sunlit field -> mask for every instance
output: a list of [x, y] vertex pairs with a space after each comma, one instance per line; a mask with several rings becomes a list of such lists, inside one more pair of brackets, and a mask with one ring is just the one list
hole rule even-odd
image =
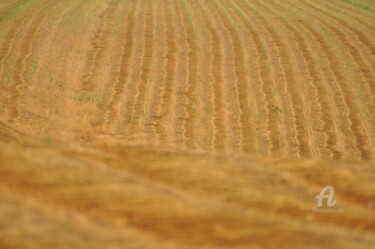
[[277, 249], [288, 248], [371, 249], [375, 243], [375, 0], [34, 0], [0, 0], [0, 248], [32, 248], [217, 249]]

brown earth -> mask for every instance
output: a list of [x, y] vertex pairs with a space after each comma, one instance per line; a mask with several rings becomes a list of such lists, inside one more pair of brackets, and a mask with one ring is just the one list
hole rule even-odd
[[[369, 0], [354, 1], [296, 0], [152, 0], [0, 0], [0, 248], [297, 248], [372, 248], [375, 244], [375, 17], [375, 3]], [[313, 212], [317, 207], [315, 198], [326, 185], [334, 186], [337, 205], [327, 209], [336, 213]]]

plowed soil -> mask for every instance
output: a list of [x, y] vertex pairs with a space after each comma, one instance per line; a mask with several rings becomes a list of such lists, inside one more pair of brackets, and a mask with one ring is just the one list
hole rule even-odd
[[[375, 244], [375, 3], [371, 0], [268, 0], [0, 0], [0, 248], [232, 248], [372, 248]], [[324, 186], [334, 186], [336, 205], [317, 212], [317, 197]]]

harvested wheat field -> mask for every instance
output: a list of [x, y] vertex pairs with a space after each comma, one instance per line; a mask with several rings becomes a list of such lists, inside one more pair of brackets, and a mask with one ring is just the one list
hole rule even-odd
[[227, 248], [236, 249], [322, 248], [337, 249], [375, 248], [375, 0], [24, 0], [0, 0], [0, 248], [28, 248], [211, 249]]

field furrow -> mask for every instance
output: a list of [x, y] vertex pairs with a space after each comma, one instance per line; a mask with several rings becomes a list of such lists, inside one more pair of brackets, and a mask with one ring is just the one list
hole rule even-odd
[[258, 20], [260, 24], [264, 27], [265, 31], [272, 41], [278, 52], [278, 56], [282, 67], [283, 75], [285, 78], [288, 95], [292, 104], [293, 110], [291, 114], [293, 121], [294, 125], [293, 129], [295, 130], [298, 141], [298, 155], [303, 158], [311, 156], [311, 152], [309, 134], [305, 115], [306, 115], [303, 104], [302, 99], [301, 93], [299, 92], [300, 88], [300, 83], [297, 82], [295, 69], [294, 69], [290, 55], [290, 53], [285, 42], [265, 17], [258, 13], [250, 6], [246, 4], [242, 6], [248, 9], [253, 17]]
[[8, 106], [9, 110], [9, 116], [8, 118], [10, 122], [16, 121], [20, 114], [20, 99], [25, 92], [28, 84], [28, 77], [27, 73], [28, 61], [30, 59], [34, 45], [35, 47], [34, 41], [39, 30], [44, 21], [47, 17], [48, 13], [54, 5], [48, 4], [40, 9], [41, 10], [33, 20], [27, 30], [20, 45], [17, 57], [15, 60], [15, 69], [12, 75], [12, 83], [9, 87], [9, 101]]
[[[339, 25], [352, 32], [353, 35], [357, 36], [357, 41], [353, 39], [348, 39], [346, 40], [342, 38], [347, 33], [337, 28], [337, 25], [334, 26], [334, 33], [339, 35], [341, 38], [340, 41], [346, 46], [354, 60], [357, 63], [362, 75], [362, 80], [367, 83], [367, 87], [371, 94], [371, 100], [372, 104], [375, 103], [374, 97], [375, 87], [375, 81], [374, 74], [375, 70], [371, 63], [374, 63], [375, 58], [374, 53], [374, 48], [373, 44], [365, 34], [358, 30], [350, 26], [348, 23], [338, 19], [331, 16], [326, 12], [322, 12], [320, 8], [316, 8], [315, 6], [307, 5], [319, 13], [317, 14], [323, 13], [327, 16], [329, 16], [331, 20]], [[372, 55], [370, 58], [366, 58], [367, 51], [363, 51], [358, 45], [357, 42], [363, 43], [367, 48]], [[353, 46], [353, 41], [356, 43]]]
[[[331, 115], [331, 119], [335, 122], [336, 127], [340, 127], [336, 132], [338, 137], [343, 137], [339, 140], [345, 140], [345, 150], [353, 147], [352, 137], [355, 141], [356, 132], [352, 129], [352, 124], [349, 120], [348, 116], [351, 110], [346, 99], [345, 98], [345, 94], [342, 89], [342, 81], [345, 80], [341, 77], [339, 83], [337, 79], [337, 74], [339, 78], [343, 73], [343, 72], [330, 46], [316, 30], [314, 30], [314, 27], [306, 22], [301, 22], [302, 30], [306, 30], [307, 35], [311, 35], [312, 41], [316, 41], [319, 49], [322, 53], [322, 58], [326, 58], [328, 62], [327, 66], [325, 66], [321, 63], [323, 67], [328, 69], [330, 73], [334, 73], [333, 79], [327, 78], [329, 83], [325, 83], [328, 89], [332, 88], [328, 95], [336, 97], [330, 97], [334, 102], [332, 112], [335, 108], [340, 114], [340, 116], [335, 115]], [[345, 119], [341, 119], [342, 116], [346, 117]], [[346, 151], [347, 154], [352, 152]], [[285, 8], [283, 11], [287, 11]], [[332, 135], [329, 137], [333, 137]]]
[[106, 54], [108, 47], [108, 41], [109, 37], [112, 33], [113, 24], [112, 20], [114, 11], [115, 11], [118, 1], [119, 0], [111, 0], [107, 5], [104, 10], [100, 15], [98, 27], [91, 42], [90, 49], [88, 52], [86, 60], [84, 72], [82, 78], [82, 91], [91, 91], [95, 90], [97, 82], [96, 81], [97, 75], [99, 74], [103, 59]]
[[266, 114], [266, 121], [264, 129], [268, 133], [269, 141], [269, 155], [276, 156], [280, 155], [280, 134], [278, 122], [278, 115], [277, 111], [274, 111], [277, 106], [275, 99], [275, 94], [273, 88], [273, 82], [271, 78], [271, 71], [270, 67], [269, 54], [267, 54], [264, 43], [262, 41], [258, 32], [254, 28], [249, 25], [246, 25], [247, 30], [251, 36], [252, 41], [255, 45], [257, 54], [256, 53], [255, 57], [259, 64], [258, 68], [258, 75], [261, 86], [260, 90], [264, 97], [265, 101], [265, 105], [263, 110]]
[[164, 56], [165, 62], [163, 70], [164, 74], [163, 76], [162, 87], [160, 94], [160, 106], [158, 115], [160, 118], [159, 123], [156, 127], [157, 136], [160, 143], [170, 143], [171, 141], [170, 136], [175, 133], [169, 127], [169, 122], [171, 122], [172, 110], [174, 100], [173, 99], [173, 95], [175, 86], [176, 70], [176, 58], [177, 48], [175, 40], [176, 33], [175, 28], [174, 21], [171, 16], [175, 10], [175, 6], [174, 2], [169, 5], [164, 6], [164, 15], [163, 19], [165, 22], [165, 43], [167, 50]]
[[238, 79], [236, 73], [236, 67], [235, 46], [232, 34], [228, 28], [228, 26], [223, 19], [219, 9], [221, 7], [214, 5], [210, 1], [207, 8], [209, 8], [213, 14], [213, 22], [218, 24], [217, 29], [219, 31], [221, 43], [221, 52], [222, 65], [221, 84], [222, 86], [221, 93], [223, 100], [223, 109], [225, 109], [222, 114], [224, 123], [226, 127], [226, 138], [227, 144], [226, 149], [227, 153], [234, 151], [242, 152], [242, 126], [240, 117], [241, 113], [240, 108], [240, 101], [238, 93]]
[[184, 102], [184, 115], [186, 115], [181, 122], [182, 137], [185, 147], [193, 150], [196, 146], [194, 139], [196, 135], [196, 124], [195, 120], [197, 115], [197, 99], [198, 72], [197, 68], [198, 58], [198, 46], [195, 40], [196, 38], [196, 33], [194, 30], [194, 26], [190, 18], [191, 16], [186, 3], [184, 2], [177, 2], [176, 6], [179, 17], [180, 15], [181, 22], [184, 28], [184, 37], [188, 50], [186, 53], [186, 78], [184, 83], [186, 87], [183, 93], [185, 99]]
[[319, 119], [323, 122], [322, 131], [324, 132], [326, 139], [326, 144], [325, 148], [332, 153], [332, 159], [342, 159], [342, 152], [337, 148], [337, 144], [338, 140], [335, 125], [332, 118], [333, 117], [331, 108], [329, 100], [329, 94], [326, 88], [322, 83], [324, 81], [322, 77], [319, 73], [317, 67], [316, 62], [308, 49], [305, 41], [301, 34], [288, 24], [285, 24], [294, 34], [296, 38], [299, 48], [303, 55], [308, 68], [309, 75], [312, 79], [314, 87], [316, 90], [317, 104], [319, 105], [320, 115]]
[[[222, 37], [219, 31], [218, 31], [220, 27], [214, 25], [212, 20], [208, 16], [204, 14], [205, 20], [206, 20], [210, 38], [210, 51], [211, 56], [209, 69], [210, 71], [210, 86], [212, 93], [213, 98], [212, 100], [213, 108], [213, 112], [214, 134], [212, 141], [213, 149], [218, 152], [221, 153], [225, 152], [227, 144], [226, 140], [227, 132], [225, 122], [226, 114], [225, 110], [223, 106], [223, 102], [224, 98], [222, 89], [223, 87], [223, 77], [222, 70], [223, 58]], [[206, 10], [210, 7], [203, 5], [202, 8]]]
[[[150, 143], [165, 146], [183, 145], [184, 148], [218, 153], [237, 153], [304, 158], [355, 159], [372, 159], [374, 146], [372, 139], [374, 135], [372, 110], [375, 106], [375, 80], [373, 64], [375, 47], [372, 37], [372, 15], [367, 12], [356, 11], [356, 7], [339, 1], [335, 8], [334, 3], [289, 0], [284, 3], [236, 0], [231, 2], [208, 0], [199, 2], [171, 1], [150, 3], [146, 1], [124, 3], [118, 0], [108, 1], [92, 5], [91, 11], [100, 12], [91, 20], [96, 20], [94, 30], [88, 28], [86, 33], [95, 32], [90, 38], [86, 35], [85, 45], [79, 47], [69, 41], [62, 42], [63, 50], [70, 51], [60, 53], [62, 59], [77, 58], [75, 66], [80, 73], [80, 80], [75, 72], [71, 75], [65, 71], [73, 69], [71, 62], [65, 61], [63, 66], [49, 77], [48, 90], [61, 88], [66, 95], [60, 99], [64, 101], [73, 97], [89, 111], [82, 118], [87, 123], [91, 136], [97, 135], [120, 142]], [[10, 86], [2, 95], [0, 104], [9, 110], [10, 120], [16, 119], [19, 115], [18, 103], [28, 80], [32, 81], [32, 91], [39, 91], [35, 83], [47, 70], [36, 69], [39, 62], [32, 58], [33, 34], [48, 16], [33, 17], [31, 9], [51, 3], [40, 1], [36, 4], [27, 1], [31, 8], [21, 13], [7, 29], [0, 44], [0, 73], [3, 84]], [[78, 96], [63, 88], [63, 84], [57, 77], [74, 82], [81, 81]], [[53, 49], [52, 38], [58, 35], [58, 31], [53, 31], [43, 46]], [[59, 29], [68, 23], [62, 16], [52, 28]], [[35, 114], [27, 108], [27, 118], [34, 116], [43, 119], [43, 114]], [[27, 80], [27, 69], [33, 62], [33, 72]], [[13, 4], [15, 9], [28, 9], [27, 5]], [[37, 23], [27, 31], [29, 18]], [[32, 97], [24, 100], [31, 105]], [[1, 10], [6, 12], [8, 7], [4, 5]], [[13, 59], [15, 67], [11, 69]], [[289, 14], [283, 17], [282, 12]]]
[[[255, 150], [256, 138], [253, 133], [254, 129], [254, 121], [252, 118], [252, 112], [251, 107], [249, 99], [251, 95], [249, 85], [250, 87], [250, 81], [248, 77], [248, 73], [245, 66], [244, 46], [244, 42], [241, 38], [238, 32], [234, 27], [235, 24], [230, 20], [231, 16], [227, 13], [223, 13], [223, 9], [218, 15], [222, 19], [221, 21], [227, 32], [230, 38], [230, 41], [233, 59], [231, 62], [233, 63], [234, 73], [235, 81], [234, 79], [235, 88], [236, 96], [235, 94], [237, 108], [239, 113], [239, 120], [235, 120], [240, 128], [240, 139], [239, 143], [240, 147], [240, 151], [246, 154], [250, 154]], [[225, 9], [224, 5], [222, 8]]]
[[367, 35], [351, 25], [352, 21], [355, 22], [356, 18], [352, 19], [353, 18], [347, 19], [351, 22], [343, 21], [343, 20], [336, 17], [330, 13], [326, 11], [320, 7], [315, 6], [311, 4], [306, 3], [307, 5], [313, 9], [326, 17], [327, 17], [333, 22], [337, 24], [336, 28], [339, 25], [344, 28], [351, 32], [352, 34], [356, 36], [359, 41], [368, 49], [372, 56], [372, 59], [375, 59], [375, 48], [374, 46]]
[[149, 6], [144, 2], [141, 4], [145, 5], [145, 12], [143, 15], [144, 23], [143, 36], [142, 34], [143, 45], [140, 59], [141, 63], [139, 69], [139, 76], [135, 86], [135, 93], [134, 100], [130, 107], [129, 106], [130, 113], [128, 118], [129, 120], [127, 131], [127, 133], [133, 133], [140, 129], [144, 129], [146, 116], [148, 112], [148, 104], [146, 101], [149, 94], [147, 90], [151, 80], [150, 75], [151, 64], [153, 55], [153, 31], [154, 27], [153, 20], [153, 15], [154, 13], [152, 8], [153, 6]]
[[[329, 47], [323, 41], [317, 32], [314, 32], [316, 38], [319, 42], [329, 61], [331, 69], [334, 73], [335, 80], [341, 91], [345, 100], [346, 105], [348, 109], [348, 118], [351, 124], [351, 130], [353, 131], [355, 138], [355, 146], [359, 151], [361, 159], [371, 159], [373, 156], [371, 152], [372, 145], [369, 139], [372, 136], [368, 133], [371, 128], [366, 128], [365, 124], [363, 124], [356, 100], [355, 100], [351, 90], [348, 86], [348, 82], [344, 76], [343, 72], [337, 58]], [[352, 44], [344, 33], [336, 27], [329, 24], [325, 21], [321, 19], [317, 20], [330, 29], [337, 38], [347, 49], [352, 59], [358, 66], [363, 78], [367, 81], [369, 85], [373, 85], [373, 75], [369, 71], [367, 62], [362, 57], [357, 47]], [[370, 96], [374, 96], [372, 92]]]
[[[318, 104], [318, 109], [319, 115], [317, 117], [322, 124], [322, 127], [318, 130], [320, 130], [324, 133], [325, 141], [325, 145], [322, 146], [322, 149], [327, 150], [332, 157], [332, 159], [342, 159], [342, 152], [338, 147], [338, 135], [337, 128], [333, 120], [334, 116], [334, 111], [329, 100], [332, 93], [327, 86], [323, 74], [319, 72], [319, 68], [311, 50], [309, 47], [309, 41], [305, 38], [303, 33], [299, 29], [298, 31], [289, 23], [284, 19], [279, 21], [292, 33], [296, 40], [298, 48], [302, 55], [304, 63], [306, 64], [307, 71], [310, 79], [311, 79], [314, 90], [314, 103]], [[274, 10], [267, 9], [271, 12]]]
[[115, 123], [118, 118], [118, 112], [119, 104], [123, 97], [124, 90], [127, 84], [128, 76], [130, 69], [130, 61], [132, 57], [133, 53], [133, 49], [134, 39], [133, 32], [135, 20], [135, 10], [136, 6], [132, 6], [130, 11], [127, 13], [125, 21], [126, 27], [125, 26], [126, 31], [124, 40], [125, 40], [124, 44], [121, 51], [120, 63], [115, 73], [115, 79], [109, 100], [105, 107], [104, 115], [104, 119], [103, 123], [107, 129], [108, 129], [111, 124]]
[[330, 13], [335, 16], [340, 20], [350, 20], [350, 24], [360, 24], [358, 28], [361, 26], [369, 31], [373, 32], [375, 31], [374, 24], [375, 26], [375, 21], [371, 14], [359, 11], [359, 9], [351, 5], [339, 0], [333, 1], [327, 1], [321, 0], [319, 1], [309, 1], [313, 6], [317, 7], [321, 6], [323, 10]]
[[[363, 127], [361, 119], [356, 103], [350, 90], [345, 83], [345, 78], [336, 68], [335, 74], [337, 81], [341, 87], [347, 103], [349, 110], [349, 118], [352, 124], [352, 129], [356, 136], [356, 146], [360, 151], [362, 159], [371, 159], [372, 157], [371, 149], [370, 144], [369, 137], [366, 131]], [[367, 70], [363, 67], [366, 67], [366, 64], [362, 64], [363, 62], [359, 56], [355, 51], [355, 47], [351, 45], [347, 39], [339, 30], [332, 26], [330, 26], [333, 31], [343, 43], [347, 47], [350, 49], [350, 53], [355, 60], [359, 60], [360, 64], [361, 71], [364, 75], [366, 80], [368, 79], [367, 74]], [[370, 85], [373, 85], [371, 78], [370, 81], [371, 81]]]
[[[154, 48], [153, 57], [151, 61], [150, 70], [149, 86], [147, 90], [147, 107], [145, 108], [144, 129], [147, 141], [152, 144], [159, 144], [158, 129], [163, 129], [157, 126], [163, 126], [160, 119], [161, 103], [163, 84], [160, 83], [164, 81], [165, 72], [164, 71], [166, 59], [165, 56], [167, 51], [166, 38], [166, 27], [164, 19], [165, 17], [165, 11], [168, 7], [168, 3], [163, 4], [154, 4], [153, 10], [154, 12], [153, 17], [155, 25], [153, 30]], [[172, 134], [173, 130], [170, 130], [170, 134]], [[172, 120], [167, 120], [172, 122]]]
[[[276, 97], [278, 93], [274, 91], [274, 81], [272, 78], [273, 70], [270, 55], [266, 48], [268, 45], [265, 41], [262, 31], [260, 31], [258, 26], [250, 19], [247, 17], [247, 13], [244, 10], [241, 2], [234, 2], [235, 6], [243, 18], [242, 22], [245, 22], [245, 28], [250, 36], [250, 42], [255, 45], [256, 53], [253, 57], [258, 62], [256, 67], [260, 85], [259, 92], [263, 95], [263, 99], [256, 95], [256, 101], [260, 103], [261, 108], [260, 111], [265, 115], [263, 120], [259, 120], [255, 121], [260, 125], [258, 129], [259, 132], [266, 134], [267, 140], [267, 155], [271, 155], [275, 156], [280, 155], [280, 144], [281, 140], [278, 122], [279, 122], [279, 113], [280, 109], [276, 102]], [[264, 143], [262, 147], [266, 145]]]
[[3, 83], [5, 79], [4, 72], [5, 69], [9, 60], [9, 56], [12, 55], [12, 51], [14, 50], [15, 42], [15, 40], [20, 32], [21, 32], [27, 21], [31, 18], [32, 14], [30, 10], [25, 13], [23, 13], [18, 17], [16, 19], [4, 36], [1, 41], [0, 54], [0, 77], [1, 83]]

